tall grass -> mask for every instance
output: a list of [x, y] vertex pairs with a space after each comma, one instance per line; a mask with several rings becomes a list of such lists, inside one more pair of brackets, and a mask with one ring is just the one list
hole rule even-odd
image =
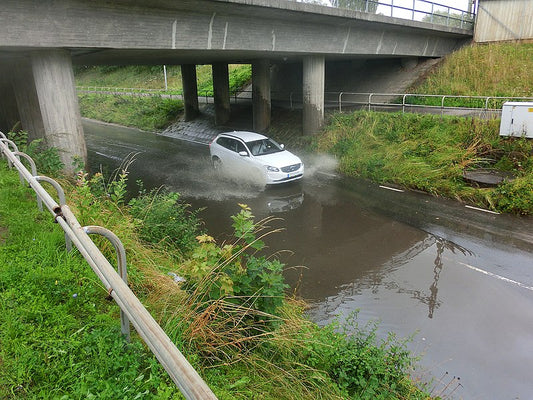
[[492, 44], [473, 44], [465, 47], [445, 57], [432, 73], [425, 77], [423, 82], [412, 89], [415, 93], [432, 94], [445, 94], [475, 96], [533, 97], [533, 43], [494, 43]]
[[[165, 90], [165, 84], [163, 66], [108, 66], [106, 67], [78, 67], [75, 69], [76, 85], [84, 87], [88, 86], [124, 88], [154, 89]], [[251, 80], [251, 66], [248, 64], [229, 64], [229, 75], [230, 91], [233, 92], [239, 89]], [[196, 67], [198, 91], [200, 95], [204, 95], [212, 93], [212, 74], [210, 65], [199, 65]], [[180, 66], [166, 66], [167, 74], [167, 82], [168, 90], [177, 93], [182, 93], [181, 69]]]
[[[338, 155], [340, 162], [340, 170], [347, 175], [359, 176], [383, 183], [395, 183], [410, 188], [419, 189], [436, 195], [458, 199], [500, 211], [533, 215], [533, 160], [531, 156], [533, 145], [528, 139], [499, 138], [499, 120], [486, 121], [456, 117], [446, 117], [410, 114], [356, 112], [352, 114], [336, 114], [332, 117], [326, 130], [317, 140], [317, 149]], [[508, 182], [496, 189], [472, 187], [463, 178], [463, 171], [478, 167], [486, 167], [514, 173], [517, 177], [516, 181]]]
[[176, 120], [181, 115], [183, 108], [183, 104], [181, 100], [170, 99], [157, 96], [153, 97], [146, 97], [119, 95], [91, 94], [81, 94], [79, 98], [80, 111], [82, 116], [98, 120], [137, 128], [148, 131], [153, 131], [160, 130], [166, 127]]

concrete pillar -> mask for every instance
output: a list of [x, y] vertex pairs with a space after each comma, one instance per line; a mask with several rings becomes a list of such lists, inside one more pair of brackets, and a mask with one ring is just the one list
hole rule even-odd
[[66, 172], [71, 172], [75, 169], [73, 163], [76, 158], [86, 164], [87, 154], [77, 97], [70, 53], [63, 50], [48, 50], [31, 53], [31, 64], [39, 106], [42, 118], [47, 145], [57, 147]]
[[324, 94], [325, 60], [323, 56], [308, 56], [303, 59], [303, 135], [311, 135], [317, 133], [322, 127], [324, 120]]
[[253, 127], [254, 131], [261, 132], [265, 130], [270, 126], [271, 118], [271, 102], [270, 79], [270, 64], [268, 60], [260, 60], [252, 63], [252, 85], [253, 107]]
[[196, 65], [192, 64], [185, 64], [181, 65], [182, 85], [185, 116], [185, 121], [190, 121], [194, 119], [199, 113], [198, 97], [197, 80], [196, 69]]
[[28, 57], [18, 61], [14, 70], [11, 76], [22, 127], [28, 134], [28, 139], [31, 141], [37, 139], [46, 139], [44, 126], [39, 101], [36, 90], [31, 63], [31, 59]]
[[224, 125], [229, 121], [230, 115], [229, 79], [229, 75], [228, 64], [224, 63], [217, 63], [212, 65], [212, 71], [214, 95], [215, 113], [215, 125]]
[[[22, 129], [19, 123], [20, 119], [14, 90], [11, 83], [6, 79], [2, 79], [0, 82], [0, 131], [2, 131], [5, 135], [13, 129], [18, 130]], [[0, 70], [1, 77], [6, 77], [6, 71]]]

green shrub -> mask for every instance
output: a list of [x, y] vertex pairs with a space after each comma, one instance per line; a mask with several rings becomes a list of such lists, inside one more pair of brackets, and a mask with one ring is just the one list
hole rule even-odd
[[[28, 133], [25, 131], [19, 131], [17, 132], [9, 132], [7, 135], [17, 146], [20, 151], [30, 156], [33, 160], [35, 162], [38, 173], [42, 174], [57, 175], [62, 170], [64, 166], [60, 159], [58, 149], [54, 147], [47, 147], [42, 139], [36, 139], [28, 143]], [[22, 162], [26, 165], [25, 161]]]
[[157, 243], [165, 247], [177, 249], [182, 254], [187, 254], [196, 247], [196, 238], [201, 232], [201, 223], [197, 215], [199, 210], [192, 211], [189, 204], [182, 202], [178, 193], [169, 192], [165, 190], [153, 190], [148, 193], [141, 191], [140, 196], [129, 201], [129, 209], [132, 216], [136, 219], [141, 239], [151, 243]]
[[283, 264], [274, 259], [268, 259], [263, 256], [257, 256], [257, 252], [263, 250], [264, 242], [257, 237], [257, 232], [263, 227], [254, 223], [253, 216], [249, 207], [245, 205], [240, 205], [242, 209], [236, 216], [232, 215], [235, 239], [234, 244], [226, 244], [219, 248], [213, 238], [207, 235], [198, 236], [199, 245], [194, 250], [190, 260], [185, 263], [185, 271], [190, 281], [189, 286], [193, 290], [199, 285], [207, 291], [210, 300], [216, 300], [226, 298], [233, 302], [240, 304], [248, 304], [251, 308], [270, 314], [276, 314], [278, 307], [282, 305], [284, 300], [284, 291], [288, 286], [284, 283], [283, 270]]
[[506, 182], [498, 186], [492, 194], [491, 199], [494, 205], [495, 209], [501, 212], [506, 212], [518, 214], [533, 214], [533, 180], [529, 177], [520, 177], [512, 181]]

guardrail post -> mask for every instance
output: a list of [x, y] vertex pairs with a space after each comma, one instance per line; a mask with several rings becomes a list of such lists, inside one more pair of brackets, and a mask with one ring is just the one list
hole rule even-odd
[[[114, 233], [107, 229], [99, 226], [86, 226], [82, 228], [88, 235], [95, 234], [100, 235], [106, 238], [111, 242], [115, 249], [117, 257], [117, 265], [118, 273], [127, 286], [128, 285], [126, 255], [124, 246], [120, 240]], [[130, 321], [125, 313], [121, 308], [120, 312], [121, 326], [121, 332], [125, 337], [126, 341], [130, 342]]]
[[[59, 205], [62, 206], [66, 204], [66, 200], [63, 188], [53, 179], [46, 176], [39, 176], [35, 174], [34, 178], [38, 182], [46, 182], [53, 186], [58, 196], [59, 201]], [[70, 252], [72, 249], [72, 242], [70, 238], [66, 232], [65, 234], [65, 243], [67, 252]], [[37, 194], [37, 201], [40, 212], [43, 210], [42, 205], [42, 201]]]
[[409, 94], [404, 94], [402, 97], [402, 114], [406, 113], [405, 112], [405, 104], [406, 98], [408, 95]]
[[371, 101], [372, 97], [374, 94], [375, 93], [370, 93], [368, 97], [368, 110], [370, 113], [371, 109]]
[[[18, 152], [18, 148], [16, 144], [11, 140], [6, 138], [1, 138], [0, 141], [6, 143], [14, 149], [13, 151], [16, 152]], [[13, 165], [11, 161], [8, 156], [8, 164], [9, 168], [12, 168]]]
[[[12, 153], [16, 155], [17, 156], [21, 156], [29, 162], [31, 170], [32, 175], [35, 176], [37, 175], [37, 171], [35, 162], [34, 161], [30, 156], [25, 153], [18, 151], [16, 151]], [[22, 184], [24, 182], [24, 178], [21, 172], [19, 170], [19, 177]], [[41, 209], [42, 211], [42, 206]]]
[[441, 116], [443, 115], [444, 107], [444, 101], [446, 97], [445, 94], [443, 97], [442, 95], [441, 106]]
[[342, 112], [342, 98], [343, 92], [340, 92], [338, 98], [339, 108], [339, 112]]

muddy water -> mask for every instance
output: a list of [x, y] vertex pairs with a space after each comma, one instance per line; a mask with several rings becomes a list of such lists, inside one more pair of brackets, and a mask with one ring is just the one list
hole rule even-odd
[[231, 230], [230, 216], [239, 210], [238, 202], [250, 205], [257, 218], [276, 217], [269, 225], [284, 230], [265, 239], [270, 251], [276, 254], [287, 264], [286, 277], [292, 288], [312, 304], [308, 315], [320, 325], [337, 318], [344, 320], [357, 309], [360, 324], [380, 319], [379, 334], [384, 338], [389, 330], [403, 337], [416, 333], [409, 347], [422, 356], [421, 367], [414, 375], [425, 381], [432, 380], [433, 394], [468, 399], [533, 399], [533, 232], [531, 220], [486, 214], [467, 209], [453, 202], [437, 200], [421, 194], [393, 192], [364, 182], [349, 181], [331, 177], [335, 163], [327, 158], [303, 156], [308, 173], [302, 182], [274, 188], [266, 188], [223, 180], [209, 168], [207, 148], [128, 129], [85, 123], [91, 168], [113, 170], [132, 152], [137, 160], [130, 166], [130, 183], [141, 178], [147, 187], [166, 186], [181, 193], [193, 206], [205, 208], [201, 214], [210, 233], [222, 241]]

